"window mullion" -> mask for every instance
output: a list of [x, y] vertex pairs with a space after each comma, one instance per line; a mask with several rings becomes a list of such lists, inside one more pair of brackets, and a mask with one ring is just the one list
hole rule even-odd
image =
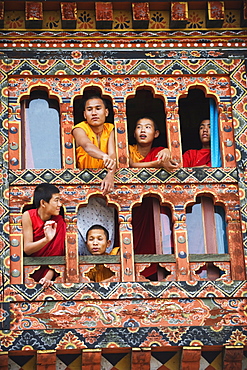
[[216, 254], [218, 253], [217, 248], [216, 227], [215, 223], [214, 210], [214, 206], [211, 198], [205, 197], [201, 197], [202, 215], [203, 225], [204, 231], [205, 249], [205, 253], [211, 253]]

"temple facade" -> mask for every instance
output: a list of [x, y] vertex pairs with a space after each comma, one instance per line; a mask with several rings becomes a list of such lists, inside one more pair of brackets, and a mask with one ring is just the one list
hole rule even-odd
[[[107, 370], [196, 370], [247, 369], [247, 283], [246, 278], [247, 256], [247, 192], [247, 88], [246, 83], [247, 33], [247, 1], [165, 1], [134, 2], [113, 0], [109, 2], [44, 0], [40, 1], [6, 1], [0, 1], [0, 88], [1, 92], [0, 117], [1, 172], [0, 179], [0, 370], [60, 369]], [[114, 124], [117, 160], [114, 190], [106, 196], [102, 195], [101, 184], [107, 170], [88, 168], [81, 170], [77, 167], [73, 127], [83, 120], [82, 102], [90, 95], [104, 97], [109, 111], [109, 121]], [[66, 231], [66, 256], [46, 257], [24, 257], [21, 217], [24, 207], [31, 204], [35, 187], [44, 182], [56, 185], [61, 193]], [[114, 213], [115, 227], [114, 246], [120, 247], [117, 255], [90, 256], [80, 253], [80, 237], [78, 229], [78, 211], [88, 206], [92, 199], [100, 199]], [[161, 134], [153, 146], [168, 147], [178, 168], [170, 172], [161, 167], [141, 168], [130, 167], [128, 145], [133, 144], [135, 123], [139, 117], [153, 117]], [[183, 167], [183, 153], [190, 149], [200, 150], [198, 127], [203, 118], [211, 122], [211, 166]], [[31, 276], [42, 264], [56, 270], [57, 276], [53, 286], [46, 289]], [[98, 283], [89, 278], [90, 270], [101, 266], [108, 270], [111, 277]], [[139, 221], [143, 223], [141, 231], [137, 233], [135, 226]]]

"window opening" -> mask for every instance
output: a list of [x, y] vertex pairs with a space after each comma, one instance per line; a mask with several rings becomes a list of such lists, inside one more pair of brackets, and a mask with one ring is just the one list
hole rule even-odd
[[[171, 222], [171, 212], [169, 208], [165, 206], [160, 206], [158, 199], [151, 197], [145, 197], [140, 205], [133, 208], [132, 213], [133, 241], [135, 254], [169, 254], [173, 253], [172, 223]], [[166, 270], [161, 268], [158, 264], [152, 263], [151, 266], [146, 268], [141, 274], [150, 280], [161, 280], [171, 273]]]
[[196, 202], [192, 207], [190, 206], [186, 208], [186, 221], [188, 237], [188, 246], [190, 254], [200, 254], [213, 253], [218, 254], [227, 253], [227, 243], [226, 228], [225, 213], [223, 208], [219, 206], [214, 206], [213, 201], [210, 197], [203, 196], [201, 197], [197, 197]]
[[135, 143], [134, 135], [134, 131], [137, 120], [142, 117], [149, 117], [153, 119], [156, 123], [160, 132], [159, 137], [155, 139], [153, 143], [153, 147], [164, 146], [162, 147], [167, 147], [166, 130], [166, 117], [164, 107], [164, 102], [158, 98], [154, 98], [152, 92], [146, 89], [137, 89], [135, 97], [128, 99], [126, 103], [126, 110], [128, 130], [128, 141], [131, 146]]
[[[43, 263], [39, 263], [39, 259], [46, 258], [45, 254], [40, 256], [36, 256], [28, 255], [23, 251], [23, 257], [29, 261], [27, 265], [23, 264], [24, 266], [24, 282], [29, 283], [30, 278], [37, 282], [43, 277], [44, 273], [49, 267]], [[54, 271], [54, 275], [52, 279], [56, 283], [62, 275], [63, 266], [59, 266], [61, 261], [60, 254], [59, 256], [52, 254], [46, 256], [49, 260], [52, 256], [53, 262], [50, 262], [51, 265], [58, 265], [54, 268], [50, 268]], [[22, 214], [27, 211], [36, 209], [35, 203], [28, 203], [23, 205], [22, 210]], [[64, 220], [64, 208], [62, 205], [60, 208], [59, 214]], [[33, 215], [32, 223], [37, 223], [37, 218]], [[30, 274], [29, 270], [33, 268], [31, 267], [37, 264], [38, 265]], [[39, 239], [39, 232], [35, 237], [35, 232], [33, 232], [33, 237]], [[36, 227], [36, 233], [38, 229], [38, 224], [34, 226]], [[31, 264], [29, 260], [35, 260]], [[58, 271], [61, 270], [61, 272]]]
[[208, 162], [210, 162], [210, 152], [211, 154], [211, 167], [220, 167], [221, 163], [219, 139], [218, 120], [218, 111], [214, 99], [210, 98], [206, 98], [204, 92], [200, 89], [190, 89], [186, 98], [179, 98], [179, 111], [182, 146], [183, 153], [184, 153], [191, 149], [199, 151], [197, 154], [206, 155], [205, 150], [201, 151], [202, 145], [199, 135], [199, 125], [204, 120], [210, 120], [210, 150], [208, 153], [209, 158]]
[[91, 197], [88, 202], [87, 206], [80, 207], [78, 211], [77, 221], [78, 235], [78, 247], [79, 255], [90, 255], [90, 254], [86, 246], [86, 235], [89, 228], [94, 225], [100, 225], [107, 229], [109, 233], [109, 239], [111, 242], [110, 246], [106, 249], [106, 253], [110, 253], [114, 247], [118, 247], [118, 223], [116, 222], [117, 216], [116, 209], [107, 205], [105, 199], [98, 197]]
[[24, 135], [22, 146], [24, 159], [22, 165], [25, 168], [33, 168], [37, 169], [44, 168], [61, 168], [60, 118], [58, 101], [48, 98], [47, 92], [40, 90], [33, 90], [30, 95], [30, 98], [23, 100], [21, 104], [22, 109], [22, 124]]
[[190, 149], [201, 149], [201, 143], [199, 137], [198, 128], [201, 121], [206, 118], [210, 117], [209, 103], [209, 99], [205, 97], [204, 92], [200, 89], [190, 89], [186, 98], [180, 98], [178, 103], [179, 107], [179, 112], [180, 124], [182, 147], [183, 153]]
[[225, 271], [216, 266], [212, 263], [205, 263], [205, 265], [197, 270], [195, 273], [201, 277], [203, 279], [207, 279], [213, 281], [217, 279], [222, 276], [225, 272]]

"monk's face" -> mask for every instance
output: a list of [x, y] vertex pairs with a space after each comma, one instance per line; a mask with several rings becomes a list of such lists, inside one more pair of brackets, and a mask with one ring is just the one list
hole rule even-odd
[[55, 216], [59, 215], [61, 206], [62, 206], [61, 199], [61, 197], [59, 193], [54, 193], [56, 194], [53, 194], [49, 202], [47, 202], [43, 200], [41, 200], [41, 203], [40, 203], [44, 209], [45, 213], [50, 216]]
[[108, 115], [108, 110], [105, 106], [103, 102], [100, 98], [93, 98], [88, 100], [87, 101], [85, 105], [84, 116], [84, 117], [87, 122], [92, 128], [97, 127], [103, 126], [106, 118]]
[[148, 118], [144, 118], [137, 121], [136, 127], [134, 132], [134, 136], [138, 144], [143, 145], [148, 144], [152, 144], [152, 143], [155, 138], [159, 136], [159, 131], [155, 129], [154, 122]]
[[210, 121], [208, 120], [203, 120], [200, 125], [199, 130], [199, 134], [203, 149], [204, 148], [209, 148], [210, 146]]
[[106, 249], [110, 246], [111, 243], [110, 240], [107, 240], [104, 230], [100, 229], [93, 229], [89, 231], [87, 237], [87, 248], [89, 252], [93, 255], [100, 255], [105, 254]]

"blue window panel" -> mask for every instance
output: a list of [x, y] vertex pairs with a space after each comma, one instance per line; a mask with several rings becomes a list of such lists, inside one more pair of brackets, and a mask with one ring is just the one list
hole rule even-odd
[[219, 138], [218, 119], [218, 111], [215, 102], [212, 98], [209, 99], [210, 107], [210, 122], [211, 142], [211, 163], [212, 167], [220, 167], [222, 166], [220, 152]]
[[28, 108], [25, 108], [25, 139], [26, 143], [25, 150], [25, 168], [42, 169], [42, 168], [57, 169], [61, 168], [61, 155], [60, 132], [60, 124], [59, 113], [55, 108], [50, 108], [48, 102], [44, 99], [37, 98], [31, 101]]
[[201, 204], [195, 204], [192, 208], [192, 212], [190, 213], [186, 213], [186, 223], [187, 227], [188, 243], [189, 253], [192, 254], [204, 254], [205, 252], [204, 230], [202, 215]]

